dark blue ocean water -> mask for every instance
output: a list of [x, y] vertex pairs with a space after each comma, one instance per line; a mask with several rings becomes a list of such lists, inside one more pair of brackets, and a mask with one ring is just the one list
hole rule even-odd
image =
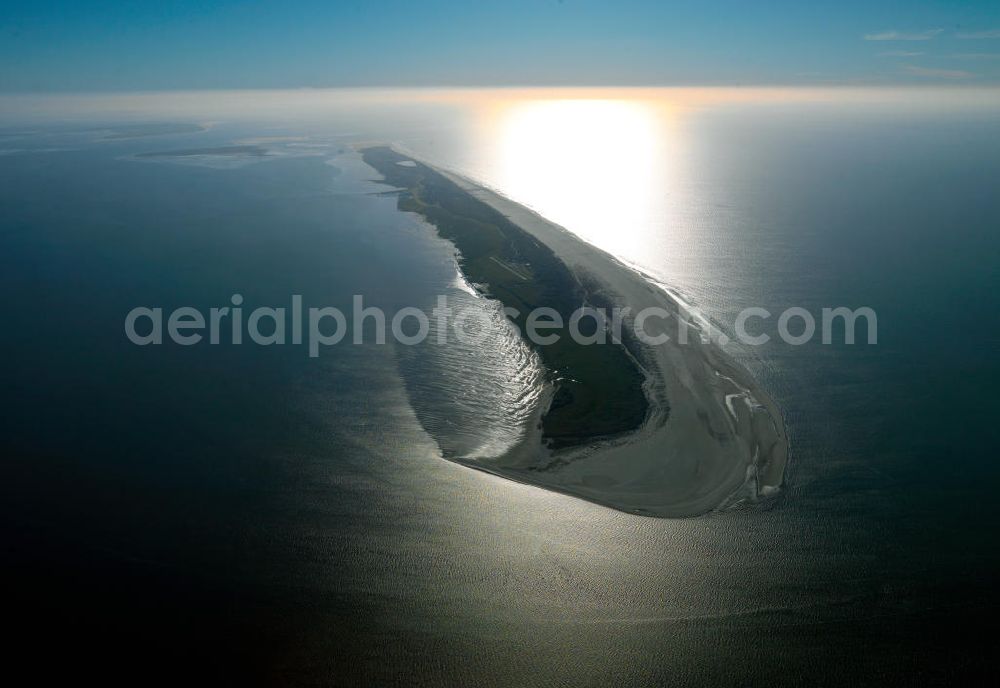
[[[347, 144], [376, 137], [431, 149], [460, 169], [462, 137], [441, 122], [356, 118], [301, 125], [285, 122], [219, 124], [206, 133], [107, 140], [76, 125], [9, 129], [0, 163], [0, 288], [4, 295], [2, 505], [5, 574], [19, 653], [43, 653], [42, 673], [61, 664], [152, 680], [176, 675], [242, 683], [521, 685], [708, 685], [944, 682], [986, 666], [997, 642], [981, 629], [997, 610], [997, 431], [1000, 124], [995, 113], [840, 112], [831, 106], [714, 109], [687, 121], [687, 194], [705, 214], [683, 243], [628, 256], [725, 324], [744, 306], [872, 306], [880, 317], [877, 346], [772, 345], [738, 352], [785, 412], [793, 452], [783, 495], [761, 507], [679, 521], [635, 517], [465, 469], [445, 461], [428, 425], [460, 446], [506, 438], [502, 414], [448, 433], [441, 419], [474, 417], [477, 407], [444, 406], [463, 390], [460, 370], [504, 365], [373, 345], [332, 347], [315, 360], [300, 346], [135, 347], [124, 337], [123, 318], [134, 305], [220, 307], [238, 292], [248, 305], [286, 306], [292, 293], [312, 304], [348, 307], [353, 293], [386, 308], [428, 304], [436, 293], [461, 295], [449, 246], [379, 191]], [[228, 144], [248, 136], [305, 135], [307, 140], [262, 143], [276, 152], [263, 160], [136, 160], [135, 153]], [[482, 387], [503, 395], [502, 375]]]

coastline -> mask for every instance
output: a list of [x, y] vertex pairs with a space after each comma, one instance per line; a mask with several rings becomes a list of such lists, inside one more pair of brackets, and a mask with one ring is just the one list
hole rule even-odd
[[[531, 424], [521, 442], [502, 456], [486, 459], [451, 459], [457, 463], [509, 479], [563, 493], [633, 514], [674, 518], [696, 516], [744, 501], [757, 501], [780, 492], [787, 458], [787, 438], [779, 409], [745, 369], [714, 343], [703, 341], [681, 302], [646, 276], [570, 232], [500, 194], [462, 176], [412, 158], [446, 178], [474, 198], [491, 207], [549, 249], [575, 274], [597, 285], [614, 306], [631, 307], [634, 312], [656, 306], [689, 323], [691, 335], [685, 345], [673, 341], [643, 348], [644, 390], [649, 401], [649, 413], [639, 428], [624, 435], [552, 452], [544, 445], [539, 422]], [[645, 328], [649, 335], [670, 334], [667, 325], [650, 319]]]
[[385, 145], [363, 148], [362, 159], [384, 176], [383, 183], [392, 187], [398, 210], [415, 213], [435, 227], [438, 235], [452, 244], [459, 270], [480, 295], [504, 307], [507, 319], [522, 333], [531, 328], [531, 315], [543, 307], [559, 323], [546, 331], [555, 336], [545, 343], [521, 339], [537, 355], [554, 393], [540, 420], [544, 445], [556, 453], [569, 448], [592, 446], [595, 442], [623, 437], [639, 429], [650, 415], [651, 406], [642, 349], [631, 333], [623, 328], [621, 341], [612, 338], [599, 346], [586, 345], [580, 337], [606, 335], [595, 319], [577, 319], [576, 337], [571, 326], [582, 306], [611, 308], [604, 285], [581, 271], [572, 271], [549, 247], [488, 204], [476, 198], [435, 169], [415, 161]]

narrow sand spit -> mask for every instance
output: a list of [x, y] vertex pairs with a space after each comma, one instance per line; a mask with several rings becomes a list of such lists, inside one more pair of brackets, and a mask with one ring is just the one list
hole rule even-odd
[[[630, 306], [633, 314], [647, 307], [661, 307], [671, 316], [646, 320], [645, 329], [649, 335], [669, 334], [670, 342], [646, 348], [644, 365], [651, 412], [641, 429], [617, 440], [553, 453], [543, 447], [537, 426], [529, 430], [521, 443], [503, 456], [487, 459], [459, 459], [462, 464], [512, 479], [565, 493], [631, 513], [663, 517], [689, 517], [745, 500], [755, 500], [775, 494], [781, 487], [787, 455], [787, 440], [780, 412], [747, 371], [713, 343], [702, 341], [698, 326], [678, 300], [634, 269], [517, 203], [456, 174], [435, 168], [470, 194], [494, 208], [550, 248], [579, 276], [598, 284], [617, 306]], [[691, 323], [691, 333], [686, 344], [678, 343], [676, 317]]]

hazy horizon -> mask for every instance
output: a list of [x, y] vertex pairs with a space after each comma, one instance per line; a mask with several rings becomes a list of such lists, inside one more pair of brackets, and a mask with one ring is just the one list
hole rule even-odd
[[0, 125], [7, 126], [48, 121], [129, 120], [218, 117], [236, 121], [255, 120], [265, 115], [299, 119], [312, 119], [345, 107], [378, 106], [395, 103], [411, 106], [486, 106], [498, 100], [593, 100], [650, 102], [680, 110], [687, 110], [725, 104], [763, 105], [780, 103], [837, 104], [844, 108], [905, 107], [909, 114], [989, 109], [1000, 107], [1000, 86], [947, 85], [897, 86], [801, 86], [775, 87], [747, 86], [683, 86], [643, 87], [616, 86], [432, 87], [378, 87], [207, 89], [58, 93], [0, 93]]

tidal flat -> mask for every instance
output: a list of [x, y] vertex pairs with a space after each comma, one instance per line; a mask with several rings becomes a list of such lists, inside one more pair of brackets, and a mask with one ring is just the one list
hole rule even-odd
[[[787, 458], [787, 440], [780, 411], [746, 371], [713, 342], [699, 336], [649, 346], [628, 335], [601, 345], [580, 343], [564, 332], [550, 344], [532, 344], [545, 368], [548, 388], [535, 426], [527, 428], [522, 442], [498, 457], [454, 457], [460, 464], [579, 497], [631, 513], [665, 517], [695, 516], [734, 502], [772, 496], [780, 490]], [[510, 318], [522, 333], [530, 310], [551, 307], [568, 323], [572, 312], [584, 306], [629, 309], [659, 308], [697, 332], [701, 328], [670, 293], [608, 254], [510, 200], [461, 177], [434, 168], [387, 146], [362, 147], [362, 158], [398, 190], [398, 209], [420, 214], [456, 247], [460, 271], [487, 296], [516, 311]], [[646, 330], [653, 336], [665, 334], [665, 322]]]

